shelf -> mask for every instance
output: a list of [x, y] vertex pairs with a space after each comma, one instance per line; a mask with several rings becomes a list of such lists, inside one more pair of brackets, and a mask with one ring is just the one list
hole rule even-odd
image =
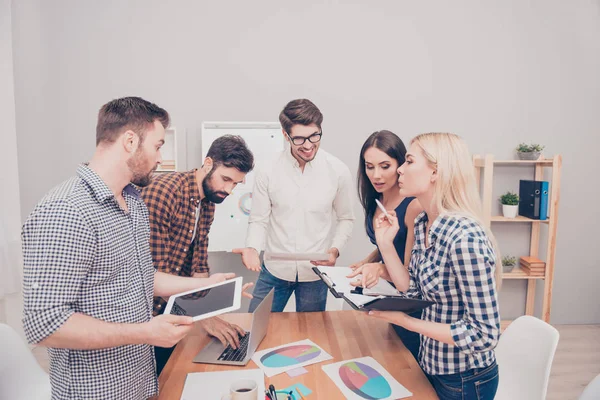
[[544, 279], [544, 276], [531, 276], [524, 271], [519, 267], [515, 267], [510, 273], [504, 273], [503, 271], [502, 277], [503, 281], [505, 279]]
[[[536, 160], [521, 160], [499, 159], [495, 160], [493, 154], [473, 155], [473, 162], [475, 177], [480, 190], [485, 221], [490, 229], [499, 229], [497, 223], [513, 222], [530, 225], [529, 254], [536, 257], [540, 256], [540, 242], [546, 242], [545, 253], [546, 268], [543, 276], [531, 276], [518, 267], [507, 273], [502, 274], [504, 279], [521, 280], [527, 283], [526, 292], [525, 315], [535, 315], [536, 289], [538, 282], [543, 283], [543, 297], [541, 313], [541, 319], [546, 322], [550, 322], [555, 261], [557, 221], [558, 217], [560, 189], [560, 178], [562, 163], [562, 155], [555, 155], [550, 158], [542, 156]], [[497, 200], [493, 197], [494, 181], [494, 170], [498, 167], [527, 166], [534, 171], [534, 179], [540, 181], [546, 178], [545, 174], [550, 172], [550, 194], [548, 198], [549, 215], [546, 220], [533, 219], [522, 216], [514, 218], [506, 218], [502, 215], [491, 215]], [[505, 328], [508, 321], [502, 321], [502, 327]], [[546, 225], [547, 229], [542, 229], [542, 224]], [[545, 167], [552, 168], [549, 172]]]
[[541, 220], [528, 218], [523, 216], [518, 216], [515, 218], [507, 218], [503, 216], [492, 216], [490, 220], [492, 221], [490, 222], [501, 222], [534, 223], [543, 223], [548, 224], [550, 219], [549, 217], [545, 220]]
[[493, 161], [494, 165], [538, 165], [547, 166], [549, 167], [553, 166], [553, 159], [539, 159], [537, 160], [495, 160]]

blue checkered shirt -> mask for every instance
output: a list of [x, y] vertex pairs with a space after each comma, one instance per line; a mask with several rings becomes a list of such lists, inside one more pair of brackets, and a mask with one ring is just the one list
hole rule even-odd
[[470, 217], [454, 215], [442, 215], [435, 220], [430, 228], [427, 247], [425, 237], [428, 218], [423, 211], [415, 220], [415, 241], [409, 266], [411, 281], [407, 297], [421, 297], [436, 303], [424, 310], [422, 320], [450, 325], [455, 347], [422, 335], [419, 354], [419, 362], [424, 371], [431, 375], [442, 375], [463, 372], [467, 370], [489, 366], [495, 361], [494, 349], [500, 336], [500, 315], [494, 275], [496, 257], [492, 244], [481, 225]]
[[[114, 323], [141, 323], [149, 321], [152, 315], [154, 271], [149, 244], [149, 226], [147, 210], [134, 186], [128, 185], [123, 191], [128, 213], [119, 206], [113, 194], [97, 174], [83, 164], [78, 168], [77, 175], [51, 190], [34, 209], [23, 226], [24, 282], [24, 313], [23, 320], [26, 336], [31, 343], [38, 343], [58, 330], [73, 313], [81, 313], [103, 321]], [[93, 350], [79, 350], [55, 348], [48, 348], [53, 399], [146, 399], [158, 393], [153, 350], [150, 345], [126, 345], [113, 348]]]

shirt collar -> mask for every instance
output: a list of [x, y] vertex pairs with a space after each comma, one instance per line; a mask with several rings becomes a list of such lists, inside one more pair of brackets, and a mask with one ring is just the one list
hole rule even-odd
[[[291, 151], [290, 144], [289, 144], [285, 146], [284, 153], [285, 159], [289, 161], [294, 167], [300, 168], [300, 166], [298, 160], [292, 155]], [[319, 157], [321, 149], [319, 147], [319, 149], [316, 154], [312, 161], [306, 163], [305, 166], [305, 170], [308, 166], [308, 168], [314, 168], [314, 164], [317, 160]]]
[[[447, 220], [444, 215], [438, 215], [436, 219], [433, 222], [429, 230], [427, 242], [430, 246], [425, 247], [425, 242], [421, 244], [423, 248], [430, 248], [436, 240], [442, 233]], [[429, 218], [425, 211], [422, 211], [415, 220], [415, 225], [419, 226], [425, 236], [425, 234], [427, 225]]]
[[[109, 198], [114, 198], [114, 194], [108, 187], [101, 177], [86, 164], [82, 164], [77, 168], [77, 173], [81, 178], [91, 189], [94, 196], [100, 204]], [[136, 199], [141, 200], [140, 193], [133, 184], [130, 183], [124, 187], [123, 192], [124, 195], [130, 195]]]
[[[197, 177], [197, 169], [194, 169], [186, 173], [187, 177], [188, 190], [190, 194], [190, 201], [193, 206], [198, 207], [200, 203], [200, 198], [199, 187]], [[204, 197], [203, 202], [207, 199]]]

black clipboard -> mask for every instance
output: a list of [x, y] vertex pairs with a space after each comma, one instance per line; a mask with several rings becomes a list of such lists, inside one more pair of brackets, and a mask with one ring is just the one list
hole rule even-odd
[[407, 313], [415, 312], [431, 306], [434, 302], [426, 300], [391, 296], [374, 296], [372, 300], [366, 303], [357, 305], [352, 300], [336, 290], [335, 285], [332, 279], [328, 277], [326, 272], [322, 272], [316, 267], [312, 267], [313, 270], [328, 287], [333, 296], [337, 298], [343, 298], [354, 310], [363, 311], [377, 310], [378, 311], [401, 311]]

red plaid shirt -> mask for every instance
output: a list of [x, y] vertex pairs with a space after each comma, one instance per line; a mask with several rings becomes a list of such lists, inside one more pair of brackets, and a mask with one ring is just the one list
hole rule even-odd
[[[215, 204], [206, 200], [200, 201], [199, 197], [198, 182], [196, 178], [196, 169], [188, 172], [177, 172], [162, 174], [154, 178], [150, 185], [142, 189], [142, 196], [148, 209], [151, 230], [150, 243], [154, 265], [157, 271], [188, 277], [196, 273], [209, 273], [209, 268], [207, 263], [208, 249], [208, 233], [214, 218]], [[154, 301], [154, 315], [161, 314], [167, 301], [155, 296]], [[200, 205], [198, 222], [195, 238], [192, 238], [196, 216], [196, 209]]]

